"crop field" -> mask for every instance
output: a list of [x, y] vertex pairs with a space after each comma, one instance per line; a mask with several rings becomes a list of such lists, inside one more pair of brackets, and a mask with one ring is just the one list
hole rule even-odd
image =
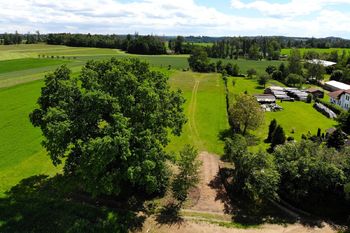
[[[314, 51], [321, 54], [323, 53], [327, 53], [327, 54], [332, 52], [333, 51], [338, 51], [338, 54], [341, 55], [344, 49], [348, 54], [350, 51], [350, 49], [348, 48], [327, 48], [323, 49], [319, 48], [300, 48], [301, 53], [303, 54], [308, 51]], [[282, 49], [281, 52], [282, 55], [290, 55], [291, 49], [287, 48], [289, 49]]]
[[186, 144], [192, 144], [199, 150], [213, 152], [219, 154], [223, 154], [223, 142], [219, 140], [219, 136], [220, 132], [228, 128], [228, 124], [226, 110], [224, 85], [223, 81], [218, 74], [201, 74], [190, 72], [178, 72], [171, 76], [170, 81], [171, 86], [176, 89], [178, 88], [182, 90], [186, 99], [185, 108], [185, 112], [188, 120], [186, 124], [183, 128], [183, 134], [179, 137], [172, 137], [171, 142], [167, 149], [170, 151], [177, 151]]
[[[334, 120], [329, 119], [314, 109], [311, 104], [309, 104], [302, 102], [277, 102], [277, 104], [283, 107], [283, 110], [278, 112], [266, 112], [264, 123], [259, 129], [251, 133], [258, 138], [257, 146], [252, 147], [252, 150], [258, 150], [259, 148], [266, 149], [269, 145], [263, 142], [266, 139], [268, 131], [268, 127], [272, 119], [276, 119], [277, 121], [283, 128], [287, 137], [290, 136], [297, 140], [301, 139], [302, 134], [308, 134], [309, 131], [313, 135], [317, 133], [319, 127], [323, 132], [337, 124]], [[260, 86], [259, 86], [257, 81], [253, 79], [235, 78], [230, 78], [228, 81], [229, 92], [232, 99], [236, 93], [237, 94], [242, 93], [246, 91], [250, 94], [258, 94], [263, 93], [264, 89]], [[271, 82], [265, 86], [272, 85], [278, 85], [283, 86], [275, 81], [269, 81]], [[235, 80], [235, 86], [232, 85], [232, 80]]]

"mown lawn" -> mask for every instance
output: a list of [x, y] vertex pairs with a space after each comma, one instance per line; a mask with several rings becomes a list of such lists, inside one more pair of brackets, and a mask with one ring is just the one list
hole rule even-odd
[[28, 115], [35, 107], [37, 98], [40, 94], [40, 89], [43, 84], [42, 80], [5, 89], [0, 89], [0, 182], [0, 196], [5, 191], [14, 185], [22, 179], [37, 174], [53, 174], [60, 170], [51, 165], [51, 161], [42, 148], [40, 143], [42, 139], [40, 129], [33, 127], [29, 121]]
[[183, 92], [186, 99], [185, 107], [185, 111], [188, 121], [184, 127], [182, 135], [179, 137], [171, 137], [171, 142], [167, 149], [170, 151], [178, 151], [186, 144], [192, 144], [199, 150], [203, 150], [219, 154], [223, 154], [223, 143], [219, 138], [219, 133], [228, 128], [228, 124], [226, 112], [224, 85], [222, 80], [218, 74], [202, 74], [190, 72], [178, 72], [170, 77], [170, 83], [173, 88], [180, 88]]
[[[266, 139], [268, 131], [268, 127], [272, 119], [276, 119], [277, 121], [283, 128], [287, 137], [289, 136], [294, 137], [295, 140], [300, 140], [302, 135], [307, 133], [316, 134], [319, 127], [323, 132], [329, 128], [333, 127], [336, 123], [335, 121], [327, 118], [312, 107], [312, 104], [308, 104], [303, 102], [282, 102], [277, 101], [277, 104], [283, 107], [283, 110], [278, 112], [266, 112], [264, 123], [260, 128], [252, 132], [251, 133], [257, 137], [257, 145], [251, 148], [254, 152], [260, 149], [265, 149], [270, 146], [263, 141]], [[235, 94], [242, 93], [246, 91], [250, 94], [256, 94], [263, 93], [264, 89], [258, 85], [257, 81], [253, 79], [235, 78], [230, 77], [228, 81], [229, 92], [232, 99]], [[270, 81], [269, 85], [283, 85], [275, 81]], [[232, 85], [232, 80], [235, 80], [235, 86]]]

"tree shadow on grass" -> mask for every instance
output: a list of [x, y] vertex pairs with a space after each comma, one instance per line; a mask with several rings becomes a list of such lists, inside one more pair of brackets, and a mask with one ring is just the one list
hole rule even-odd
[[136, 216], [135, 212], [102, 205], [97, 201], [91, 201], [87, 202], [82, 198], [73, 198], [76, 196], [74, 187], [76, 183], [60, 175], [50, 178], [44, 175], [38, 175], [23, 180], [9, 191], [4, 198], [0, 198], [0, 232], [48, 232], [52, 233], [59, 232], [127, 232], [131, 230], [141, 229], [145, 217]]
[[218, 139], [222, 141], [225, 141], [226, 138], [232, 138], [234, 135], [234, 133], [232, 129], [230, 127], [229, 129], [225, 129], [220, 131], [218, 135]]
[[156, 216], [156, 220], [158, 224], [163, 225], [163, 224], [172, 225], [181, 225], [184, 221], [182, 217], [180, 215], [181, 205], [179, 205], [172, 203], [168, 203], [170, 204], [165, 205]]

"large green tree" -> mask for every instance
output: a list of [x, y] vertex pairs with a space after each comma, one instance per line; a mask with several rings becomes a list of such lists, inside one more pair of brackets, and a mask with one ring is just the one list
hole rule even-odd
[[244, 136], [249, 129], [253, 130], [258, 128], [263, 122], [264, 118], [264, 113], [256, 99], [254, 97], [247, 94], [241, 94], [236, 97], [234, 104], [229, 108], [229, 120], [231, 123], [231, 125], [239, 125], [243, 134]]
[[197, 159], [198, 152], [193, 147], [189, 145], [185, 145], [183, 149], [180, 151], [180, 155], [178, 161], [177, 160], [178, 170], [179, 170], [172, 184], [172, 191], [175, 198], [182, 204], [186, 200], [188, 193], [189, 189], [195, 187], [199, 181], [199, 172], [201, 161]]
[[243, 153], [239, 156], [233, 157], [234, 169], [233, 174], [233, 178], [234, 188], [256, 204], [260, 204], [264, 199], [270, 198], [275, 199], [279, 197], [277, 193], [279, 185], [280, 176], [276, 168], [273, 155], [261, 151], [255, 154], [247, 152], [248, 153]]
[[300, 50], [296, 49], [292, 49], [288, 58], [288, 68], [290, 73], [301, 75], [303, 74], [301, 60], [301, 55]]
[[31, 113], [30, 118], [34, 126], [40, 127], [44, 136], [43, 144], [55, 165], [64, 163], [64, 171], [66, 175], [72, 175], [76, 176], [85, 189], [95, 195], [103, 194], [118, 196], [128, 196], [135, 193], [152, 194], [159, 193], [166, 188], [168, 177], [168, 170], [166, 166], [166, 155], [164, 148], [168, 143], [168, 137], [169, 129], [174, 135], [179, 135], [185, 120], [183, 109], [184, 99], [179, 91], [171, 91], [167, 82], [169, 78], [159, 72], [150, 71], [148, 64], [137, 59], [125, 59], [119, 60], [114, 58], [106, 61], [90, 61], [83, 68], [80, 76], [74, 79], [70, 74], [70, 70], [64, 66], [57, 69], [54, 73], [47, 75], [38, 102], [39, 107]]
[[337, 153], [334, 149], [330, 149], [313, 142], [304, 140], [298, 143], [292, 142], [276, 148], [274, 154], [278, 170], [281, 176], [280, 194], [296, 203], [301, 203], [306, 200], [311, 200], [316, 202], [325, 201], [331, 196], [341, 194], [341, 191], [346, 182], [346, 177], [343, 170], [345, 166], [343, 162], [345, 157]]
[[198, 48], [193, 49], [191, 54], [189, 58], [188, 57], [188, 62], [190, 67], [193, 71], [202, 72], [208, 72], [210, 60], [209, 60], [207, 52], [202, 48], [200, 47], [196, 47]]
[[325, 69], [323, 65], [319, 63], [314, 63], [316, 64], [310, 63], [308, 64], [307, 65], [307, 78], [312, 80], [319, 81], [323, 80], [324, 77], [323, 77], [325, 73]]

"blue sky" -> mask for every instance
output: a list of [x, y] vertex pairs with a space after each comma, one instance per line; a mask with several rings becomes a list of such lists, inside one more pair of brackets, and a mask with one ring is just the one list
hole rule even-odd
[[166, 35], [197, 35], [220, 36], [269, 35], [320, 37], [335, 36], [350, 38], [350, 0], [215, 0], [121, 0], [58, 0], [54, 1], [40, 0], [24, 0], [8, 1], [2, 0], [0, 14], [0, 31], [5, 32], [12, 32], [16, 30], [23, 33], [39, 30], [44, 33], [57, 32], [119, 34], [132, 33]]

